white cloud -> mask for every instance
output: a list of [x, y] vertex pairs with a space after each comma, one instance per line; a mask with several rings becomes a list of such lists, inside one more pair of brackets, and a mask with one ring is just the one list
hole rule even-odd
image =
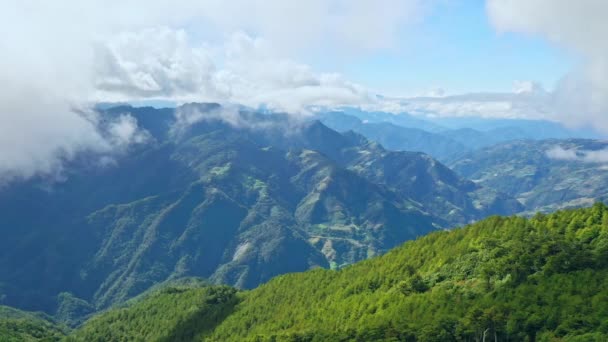
[[546, 151], [546, 154], [549, 158], [559, 160], [580, 162], [587, 163], [608, 163], [608, 149], [596, 150], [587, 150], [569, 149], [565, 149], [560, 146], [556, 146]]
[[565, 149], [560, 146], [556, 146], [546, 151], [546, 155], [551, 159], [562, 160], [574, 161], [579, 159], [579, 156], [577, 155], [577, 151], [573, 149]]
[[547, 93], [546, 91], [540, 83], [533, 81], [522, 81], [516, 80], [513, 85], [513, 93], [517, 94], [538, 95], [546, 95]]
[[[97, 128], [96, 119], [71, 110], [87, 101], [163, 98], [185, 101], [228, 101], [253, 106], [263, 103], [274, 109], [298, 112], [309, 106], [359, 105], [396, 112], [405, 111], [446, 115], [470, 115], [500, 117], [555, 118], [574, 124], [594, 123], [608, 132], [608, 41], [602, 38], [608, 28], [604, 16], [608, 3], [602, 0], [487, 0], [488, 12], [498, 30], [537, 34], [579, 53], [585, 58], [585, 65], [562, 80], [555, 90], [547, 92], [533, 82], [519, 82], [512, 93], [498, 94], [481, 93], [450, 96], [435, 91], [432, 96], [409, 99], [378, 98], [367, 89], [333, 73], [319, 72], [294, 60], [294, 56], [306, 56], [309, 51], [324, 51], [327, 55], [361, 53], [398, 46], [404, 28], [420, 19], [437, 0], [321, 0], [299, 1], [267, 0], [186, 0], [178, 2], [166, 0], [86, 1], [67, 0], [63, 1], [24, 0], [3, 2], [0, 13], [0, 81], [4, 86], [0, 96], [0, 174], [19, 174], [25, 177], [41, 172], [49, 173], [59, 168], [62, 160], [84, 150], [101, 150], [118, 144]], [[125, 119], [115, 127], [117, 136], [128, 133], [134, 122]]]
[[264, 37], [282, 50], [295, 51], [304, 51], [313, 47], [322, 47], [331, 49], [334, 54], [341, 50], [358, 51], [392, 47], [399, 38], [400, 29], [412, 22], [418, 20], [435, 1], [411, 0], [319, 0], [297, 1], [269, 0], [237, 0], [227, 1], [218, 0], [214, 1], [203, 1], [205, 9], [205, 17], [224, 32], [243, 31], [249, 32], [256, 36]]
[[[338, 102], [353, 101], [357, 88], [330, 75], [314, 73], [308, 68], [284, 58], [263, 59], [265, 53], [248, 61], [244, 51], [234, 50], [229, 57], [244, 59], [233, 64], [214, 57], [218, 54], [202, 42], [221, 47], [225, 37], [236, 31], [244, 31], [255, 37], [264, 37], [271, 42], [274, 50], [270, 55], [287, 56], [309, 49], [322, 47], [332, 51], [363, 51], [391, 46], [404, 26], [418, 17], [425, 6], [421, 0], [382, 0], [378, 1], [316, 0], [294, 2], [279, 0], [187, 0], [178, 2], [166, 0], [87, 1], [65, 0], [57, 2], [40, 0], [0, 1], [0, 81], [4, 88], [0, 95], [0, 177], [29, 177], [38, 173], [51, 173], [59, 169], [63, 160], [73, 157], [78, 151], [103, 149], [112, 144], [98, 129], [94, 118], [77, 114], [71, 107], [80, 107], [89, 100], [97, 100], [100, 90], [117, 98], [140, 97], [213, 98], [273, 102], [276, 106], [292, 109], [312, 100], [321, 103], [334, 103], [329, 98], [332, 94], [342, 98]], [[254, 68], [271, 67], [263, 73]], [[280, 96], [293, 96], [293, 102]]]
[[427, 96], [407, 98], [382, 98], [366, 106], [370, 109], [382, 110], [395, 113], [404, 112], [426, 116], [441, 117], [464, 117], [469, 116], [495, 118], [552, 119], [551, 110], [551, 96], [540, 84], [530, 81], [516, 81], [513, 87], [513, 92], [503, 93], [470, 93], [457, 95], [431, 94]]
[[316, 73], [309, 66], [274, 55], [272, 45], [264, 39], [251, 37], [243, 32], [234, 33], [222, 44], [192, 46], [186, 31], [160, 28], [120, 35], [111, 41], [100, 59], [97, 83], [100, 90], [99, 97], [125, 100], [150, 97], [176, 99], [184, 101], [212, 101], [238, 103], [254, 107], [263, 104], [273, 109], [295, 113], [305, 112], [308, 106], [333, 106], [358, 104], [369, 101], [368, 91], [361, 86], [348, 82], [339, 75], [328, 73]]
[[213, 92], [212, 82], [211, 78], [215, 71], [215, 66], [208, 53], [203, 47], [191, 46], [187, 34], [184, 30], [172, 30], [165, 27], [154, 29], [147, 29], [137, 32], [122, 33], [106, 44], [98, 47], [95, 79], [96, 88], [111, 93], [117, 93], [127, 98], [166, 97], [172, 97]]
[[517, 32], [539, 36], [567, 49], [582, 58], [582, 65], [561, 80], [552, 93], [551, 109], [560, 120], [572, 125], [580, 125], [591, 124], [608, 133], [608, 42], [605, 38], [608, 27], [608, 22], [604, 16], [608, 11], [608, 0], [487, 0], [487, 11], [494, 25], [498, 30]]
[[121, 114], [120, 116], [109, 123], [107, 129], [108, 139], [112, 148], [118, 148], [122, 149], [127, 148], [131, 145], [136, 144], [143, 144], [152, 138], [148, 132], [139, 128], [137, 121], [135, 118], [128, 114]]
[[268, 53], [267, 42], [261, 39], [254, 39], [238, 32], [231, 39], [225, 48], [227, 52], [225, 67], [219, 74], [219, 79], [225, 82], [222, 86], [230, 88], [230, 100], [252, 106], [265, 104], [274, 109], [292, 112], [301, 112], [305, 107], [317, 105], [326, 106], [334, 106], [356, 104], [368, 101], [368, 95], [367, 90], [360, 86], [347, 81], [339, 75], [331, 73], [316, 73], [309, 66], [289, 60], [276, 58]]
[[[39, 112], [34, 108], [27, 112], [21, 106], [17, 115], [0, 127], [0, 186], [17, 179], [26, 179], [36, 175], [42, 175], [54, 179], [61, 179], [63, 170], [63, 163], [73, 158], [80, 152], [87, 151], [91, 152], [101, 160], [111, 160], [115, 156], [128, 150], [129, 146], [148, 142], [149, 134], [139, 128], [135, 119], [128, 114], [124, 114], [103, 124], [98, 121], [97, 114], [87, 109], [66, 111], [62, 110], [54, 111], [54, 107], [48, 108], [54, 120], [45, 120], [43, 112]], [[31, 120], [41, 120], [36, 123]]]

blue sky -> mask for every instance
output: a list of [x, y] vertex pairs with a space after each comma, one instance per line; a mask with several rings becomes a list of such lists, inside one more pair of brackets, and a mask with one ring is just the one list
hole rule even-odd
[[497, 32], [490, 22], [486, 13], [484, 0], [462, 0], [445, 2], [434, 8], [430, 15], [419, 23], [405, 28], [400, 35], [398, 45], [390, 49], [384, 49], [346, 59], [323, 55], [319, 55], [312, 59], [311, 64], [320, 70], [337, 71], [345, 75], [351, 80], [391, 95], [414, 95], [437, 88], [442, 88], [449, 94], [483, 91], [488, 92], [510, 92], [514, 81], [538, 81], [546, 88], [551, 89], [559, 78], [564, 76], [574, 65], [574, 56], [570, 55], [564, 50], [539, 37], [509, 32], [505, 33]]

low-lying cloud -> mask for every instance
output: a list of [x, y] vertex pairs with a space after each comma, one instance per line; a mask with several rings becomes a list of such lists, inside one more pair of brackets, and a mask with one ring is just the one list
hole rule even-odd
[[98, 114], [89, 109], [81, 110], [73, 110], [67, 112], [62, 110], [54, 112], [54, 117], [59, 121], [55, 122], [51, 121], [45, 126], [33, 125], [29, 120], [45, 113], [34, 112], [28, 117], [13, 120], [10, 125], [0, 127], [0, 147], [2, 145], [0, 161], [0, 186], [15, 180], [24, 180], [39, 174], [53, 180], [62, 180], [64, 163], [76, 157], [79, 153], [86, 152], [97, 158], [101, 164], [108, 164], [113, 161], [115, 157], [128, 151], [130, 146], [145, 143], [151, 138], [147, 131], [140, 129], [135, 119], [126, 113], [118, 117], [102, 123], [99, 119]]
[[408, 98], [399, 101], [402, 111], [417, 114], [443, 117], [474, 116], [478, 117], [499, 118], [552, 119], [550, 105], [551, 97], [542, 87], [532, 82], [515, 82], [513, 92], [503, 93], [471, 93], [458, 95]]
[[560, 146], [556, 146], [546, 151], [546, 154], [549, 158], [557, 160], [569, 161], [587, 163], [602, 163], [600, 164], [608, 163], [608, 149], [596, 150], [579, 150], [574, 148], [572, 149], [565, 149]]

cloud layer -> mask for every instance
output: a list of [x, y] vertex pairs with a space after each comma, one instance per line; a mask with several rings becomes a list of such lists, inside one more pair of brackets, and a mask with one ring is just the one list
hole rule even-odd
[[[373, 3], [363, 0], [317, 0], [294, 2], [278, 0], [188, 0], [178, 2], [165, 0], [89, 1], [68, 0], [57, 2], [26, 0], [5, 2], [0, 13], [0, 82], [4, 85], [0, 97], [0, 178], [29, 177], [36, 173], [57, 173], [63, 161], [84, 150], [104, 151], [116, 144], [116, 139], [100, 131], [94, 114], [80, 115], [73, 107], [82, 108], [88, 101], [155, 97], [241, 101], [247, 103], [266, 102], [288, 109], [295, 109], [308, 102], [334, 104], [327, 98], [339, 98], [339, 103], [348, 103], [358, 96], [358, 88], [331, 74], [314, 73], [307, 67], [283, 57], [308, 48], [330, 47], [335, 50], [356, 51], [390, 47], [403, 26], [424, 9], [421, 0], [381, 0]], [[124, 119], [115, 133], [122, 137], [135, 122]], [[252, 37], [264, 37], [273, 43], [273, 51], [261, 51], [267, 47]], [[233, 31], [250, 33], [232, 36]]]
[[122, 34], [98, 49], [104, 51], [98, 54], [98, 70], [96, 81], [99, 99], [131, 100], [154, 97], [186, 101], [212, 101], [237, 103], [255, 107], [263, 104], [273, 109], [295, 113], [302, 112], [309, 106], [326, 106], [357, 105], [369, 101], [369, 92], [361, 86], [349, 82], [336, 74], [314, 72], [309, 66], [287, 59], [276, 57], [270, 44], [264, 39], [251, 37], [243, 32], [234, 33], [220, 45], [192, 45], [185, 30], [174, 30], [164, 27]]
[[331, 72], [319, 72], [296, 60], [294, 56], [306, 56], [309, 51], [323, 51], [329, 55], [363, 54], [399, 46], [404, 30], [425, 16], [438, 0], [316, 0], [293, 2], [278, 0], [187, 0], [178, 2], [165, 0], [89, 1], [66, 0], [59, 2], [25, 0], [7, 2], [0, 12], [0, 81], [5, 86], [0, 94], [0, 177], [28, 177], [37, 173], [53, 173], [60, 169], [62, 161], [84, 150], [107, 151], [125, 145], [117, 141], [136, 143], [142, 139], [134, 121], [125, 116], [113, 132], [100, 130], [99, 119], [85, 109], [89, 102], [111, 100], [170, 99], [180, 101], [214, 101], [240, 103], [254, 107], [263, 104], [278, 111], [301, 112], [312, 106], [337, 106], [350, 105], [396, 112], [405, 111], [447, 116], [477, 116], [557, 119], [574, 125], [593, 124], [608, 132], [608, 41], [603, 37], [608, 27], [603, 17], [608, 9], [608, 3], [602, 0], [487, 0], [487, 12], [496, 29], [541, 36], [581, 56], [581, 67], [562, 79], [554, 90], [546, 91], [533, 82], [518, 83], [512, 93], [499, 94], [483, 93], [448, 96], [439, 91], [428, 97], [393, 99], [378, 97], [374, 92]]
[[401, 110], [411, 113], [430, 116], [449, 117], [461, 117], [470, 116], [496, 118], [552, 119], [551, 110], [551, 96], [539, 85], [533, 82], [519, 81], [514, 83], [514, 88], [512, 92], [502, 93], [472, 93], [457, 95], [447, 95], [404, 99], [399, 101]]
[[588, 150], [566, 149], [560, 146], [556, 146], [546, 152], [547, 156], [552, 159], [568, 161], [572, 161], [586, 163], [598, 163], [603, 164], [608, 163], [608, 149], [596, 150]]
[[560, 120], [573, 125], [592, 124], [608, 133], [608, 41], [604, 38], [608, 30], [608, 22], [604, 16], [608, 11], [608, 2], [603, 0], [487, 0], [487, 11], [492, 22], [498, 30], [529, 34], [539, 36], [567, 49], [581, 59], [581, 65], [560, 81], [552, 93], [551, 110]]

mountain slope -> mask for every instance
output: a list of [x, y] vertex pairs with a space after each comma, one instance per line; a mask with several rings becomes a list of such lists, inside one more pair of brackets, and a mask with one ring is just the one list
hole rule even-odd
[[[532, 219], [493, 217], [464, 228], [448, 232], [437, 232], [405, 244], [383, 256], [364, 261], [338, 271], [320, 270], [280, 276], [254, 290], [233, 295], [221, 289], [206, 290], [194, 289], [160, 293], [129, 308], [111, 311], [94, 318], [72, 336], [75, 340], [89, 341], [121, 335], [133, 339], [145, 336], [147, 340], [159, 341], [164, 339], [150, 334], [165, 318], [141, 308], [157, 308], [164, 312], [179, 312], [180, 303], [199, 302], [190, 309], [191, 315], [176, 321], [188, 323], [183, 331], [206, 341], [334, 341], [353, 340], [376, 341], [412, 340], [427, 341], [468, 340], [535, 340], [602, 341], [608, 338], [608, 328], [605, 323], [608, 318], [608, 288], [605, 281], [608, 271], [608, 207], [598, 204], [591, 208], [559, 212], [549, 215], [538, 215]], [[216, 312], [236, 298], [237, 304], [229, 309], [224, 319], [198, 319], [203, 315]], [[210, 307], [202, 291], [226, 293]], [[176, 322], [165, 330], [175, 331]]]
[[404, 197], [412, 200], [427, 211], [445, 220], [449, 226], [463, 224], [492, 215], [507, 215], [521, 211], [521, 204], [509, 196], [491, 189], [481, 187], [463, 178], [438, 161], [422, 153], [402, 151], [388, 151], [380, 145], [352, 132], [339, 134], [319, 122], [313, 122], [307, 128], [305, 136], [310, 138], [303, 141], [299, 139], [297, 146], [303, 146], [319, 151], [338, 163], [375, 184], [379, 184]]
[[[507, 215], [519, 212], [523, 207], [518, 201], [504, 194], [487, 187], [482, 187], [461, 177], [447, 167], [425, 154], [412, 152], [399, 152], [387, 151], [380, 148], [374, 153], [362, 153], [349, 164], [351, 168], [360, 174], [378, 184], [382, 184], [395, 192], [405, 194], [424, 206], [429, 212], [435, 213], [448, 222], [462, 224], [477, 220], [491, 215]], [[380, 147], [372, 144], [372, 150]]]
[[[131, 302], [129, 306], [112, 310], [97, 317], [92, 318], [84, 327], [68, 340], [85, 341], [164, 341], [168, 342], [197, 340], [212, 330], [233, 311], [240, 300], [235, 289], [227, 287], [210, 287], [194, 288], [186, 286], [170, 286], [151, 293], [139, 300]], [[134, 334], [133, 327], [138, 327], [138, 332]]]
[[[527, 211], [551, 211], [561, 208], [584, 206], [597, 201], [606, 201], [608, 197], [608, 176], [605, 163], [600, 160], [584, 159], [585, 154], [595, 151], [600, 153], [608, 147], [608, 143], [596, 140], [568, 139], [566, 140], [516, 141], [489, 147], [465, 156], [450, 165], [455, 171], [481, 185], [493, 188], [515, 197], [525, 204]], [[567, 154], [570, 150], [570, 156], [550, 155], [556, 149]]]

